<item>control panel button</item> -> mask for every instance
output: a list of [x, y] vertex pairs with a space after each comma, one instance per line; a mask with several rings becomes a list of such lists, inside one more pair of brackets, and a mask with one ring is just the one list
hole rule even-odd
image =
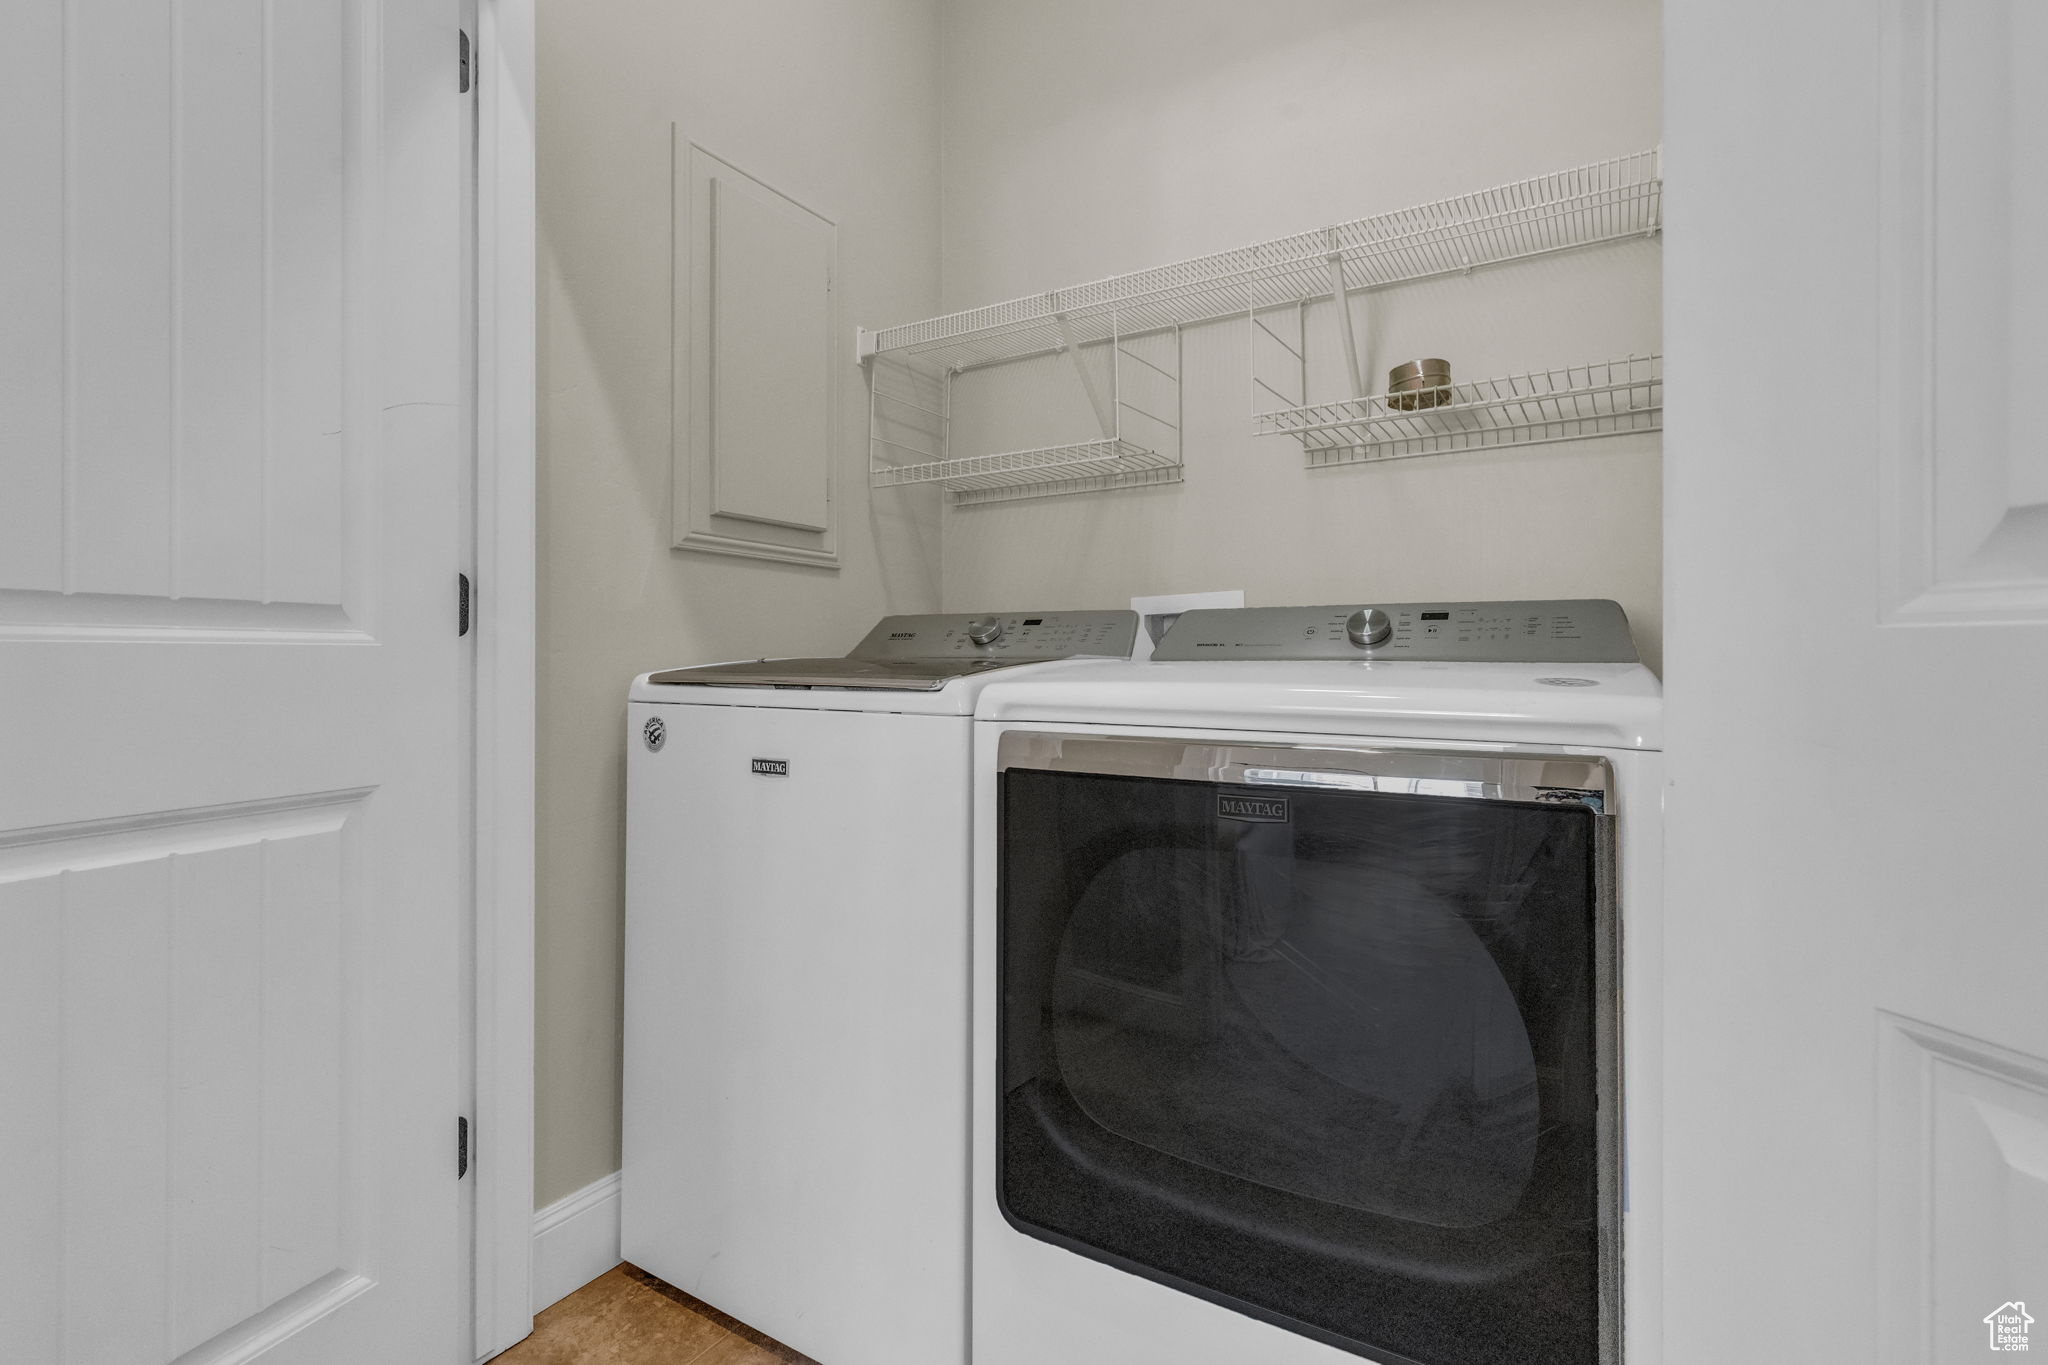
[[999, 618], [992, 616], [985, 616], [969, 621], [966, 626], [966, 634], [975, 644], [985, 646], [990, 645], [1001, 639], [1004, 633], [1004, 624]]
[[1353, 612], [1347, 619], [1345, 625], [1346, 634], [1353, 645], [1360, 648], [1367, 648], [1381, 644], [1388, 640], [1393, 632], [1393, 623], [1386, 612], [1376, 607], [1366, 607]]

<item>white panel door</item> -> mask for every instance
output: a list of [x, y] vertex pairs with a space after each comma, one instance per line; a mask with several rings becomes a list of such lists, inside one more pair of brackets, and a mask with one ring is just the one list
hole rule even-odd
[[1666, 955], [1666, 1361], [1973, 1362], [2048, 1345], [2048, 441], [2036, 428], [2048, 354], [2048, 9], [2035, 0], [1820, 0], [1805, 4], [1690, 0], [1667, 5], [1667, 693], [1670, 778]]
[[26, 0], [9, 8], [0, 64], [0, 575], [0, 1357], [43, 1365], [444, 1362], [464, 1357], [467, 1285], [457, 1177], [462, 707], [454, 593], [459, 551], [459, 159], [455, 0], [182, 0], [175, 4]]

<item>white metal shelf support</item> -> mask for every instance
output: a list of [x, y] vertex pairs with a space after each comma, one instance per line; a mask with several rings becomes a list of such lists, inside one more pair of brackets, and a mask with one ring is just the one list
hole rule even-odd
[[[1097, 420], [1102, 435], [1105, 440], [1118, 440], [1118, 425], [1114, 398], [1106, 399], [1087, 365], [1083, 364], [1081, 353], [1064, 314], [1057, 314], [1054, 319], [1061, 341], [1061, 351], [1074, 359], [1074, 368]], [[1113, 334], [1109, 343], [1118, 349], [1118, 359], [1121, 355], [1117, 339]]]
[[1335, 304], [1346, 364], [1345, 371], [1353, 398], [1364, 398], [1371, 392], [1361, 360], [1344, 272], [1344, 259], [1333, 240], [1328, 262], [1331, 295]]

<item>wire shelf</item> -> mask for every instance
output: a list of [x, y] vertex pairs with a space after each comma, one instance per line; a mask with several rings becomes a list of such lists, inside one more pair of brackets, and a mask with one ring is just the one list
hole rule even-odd
[[1057, 446], [880, 467], [871, 471], [871, 486], [880, 487], [935, 483], [953, 492], [959, 504], [1180, 481], [1181, 468], [1173, 457], [1118, 438]]
[[1184, 470], [1179, 464], [1162, 464], [1156, 466], [1101, 475], [1058, 478], [1049, 477], [1025, 484], [972, 488], [954, 492], [951, 496], [955, 506], [963, 506], [1184, 483]]
[[1415, 408], [1416, 394], [1380, 394], [1361, 399], [1286, 408], [1255, 415], [1257, 433], [1291, 435], [1301, 440], [1312, 468], [1497, 447], [1538, 444], [1662, 429], [1662, 356], [1635, 357], [1458, 384], [1433, 392], [1441, 397], [1437, 407]]
[[1163, 266], [859, 335], [861, 358], [883, 351], [948, 370], [970, 369], [1083, 344], [1215, 320], [1245, 311], [1327, 297], [1332, 293], [1332, 257], [1338, 260], [1346, 291], [1378, 287], [1656, 232], [1661, 228], [1661, 152], [1651, 149], [1472, 193]]

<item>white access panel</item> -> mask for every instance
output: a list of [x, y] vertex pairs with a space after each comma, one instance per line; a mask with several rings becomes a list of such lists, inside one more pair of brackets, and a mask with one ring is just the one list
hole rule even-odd
[[672, 543], [680, 548], [835, 567], [838, 563], [833, 469], [842, 356], [837, 345], [834, 294], [837, 228], [831, 219], [697, 145], [672, 129], [673, 316]]
[[[829, 1365], [959, 1365], [965, 1356], [968, 967], [967, 789], [972, 724], [957, 716], [716, 704], [730, 689], [676, 688], [714, 704], [629, 704], [623, 1256]], [[754, 760], [787, 764], [787, 774], [758, 774]], [[651, 748], [645, 727], [662, 720], [661, 748]]]
[[710, 455], [714, 514], [813, 531], [828, 529], [832, 367], [816, 343], [829, 329], [833, 226], [753, 180], [726, 172], [711, 175], [713, 376]]

